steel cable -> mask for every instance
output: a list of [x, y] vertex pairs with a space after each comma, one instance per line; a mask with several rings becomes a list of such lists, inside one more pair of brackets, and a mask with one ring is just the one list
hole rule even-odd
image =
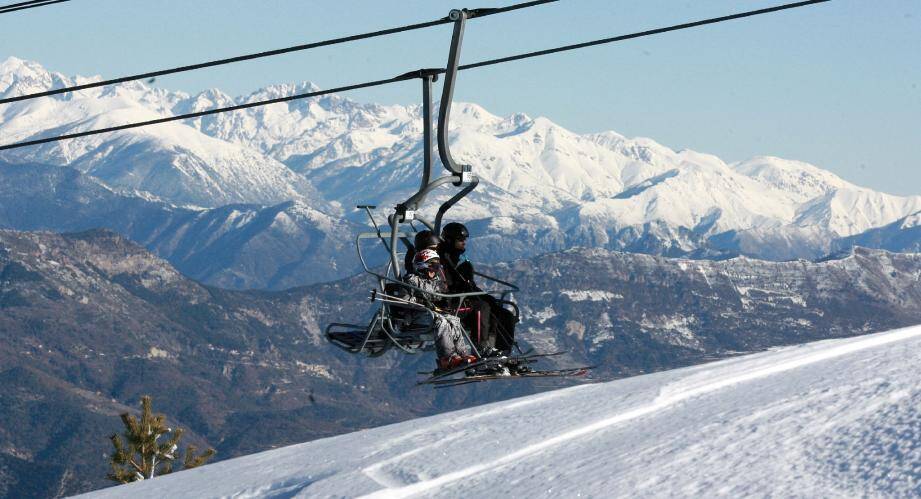
[[70, 1], [71, 0], [34, 0], [0, 6], [0, 14], [1, 14], [44, 6], [54, 4]]
[[[454, 22], [446, 18], [436, 20], [326, 40], [266, 51], [254, 53], [200, 63], [142, 73], [106, 80], [0, 99], [0, 104], [4, 104], [93, 88], [185, 72], [285, 54], [388, 35], [446, 24]], [[484, 17], [555, 2], [560, 0], [536, 0], [499, 8], [491, 9], [477, 9], [475, 17]], [[68, 0], [52, 0], [57, 1], [70, 1]]]
[[[352, 90], [377, 86], [413, 79], [424, 74], [444, 74], [446, 69], [413, 71], [391, 78], [344, 86], [319, 91], [300, 94], [180, 115], [100, 129], [39, 139], [0, 146], [0, 151], [104, 133], [187, 119], [313, 97]], [[459, 66], [457, 70], [466, 70], [587, 47], [611, 43], [706, 25], [831, 1], [832, 0], [810, 0], [761, 9], [644, 31], [549, 49], [482, 61]]]

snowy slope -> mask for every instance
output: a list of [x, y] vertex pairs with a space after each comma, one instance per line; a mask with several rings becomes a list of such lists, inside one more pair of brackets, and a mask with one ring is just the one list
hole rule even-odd
[[824, 497], [880, 496], [907, 497], [921, 495], [921, 375], [916, 367], [921, 359], [921, 326], [861, 337], [818, 342], [687, 368], [600, 384], [588, 384], [246, 456], [145, 482], [98, 491], [91, 497], [317, 497], [340, 496], [399, 497], [576, 497], [757, 495]]

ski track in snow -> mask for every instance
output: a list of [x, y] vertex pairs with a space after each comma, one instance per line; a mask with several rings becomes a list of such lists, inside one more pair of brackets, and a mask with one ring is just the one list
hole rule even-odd
[[768, 365], [747, 373], [704, 383], [693, 387], [684, 386], [681, 390], [670, 389], [670, 384], [652, 404], [634, 409], [558, 435], [528, 446], [495, 460], [466, 468], [458, 471], [403, 487], [387, 489], [363, 496], [367, 498], [391, 498], [408, 497], [435, 489], [477, 474], [492, 471], [502, 466], [536, 454], [570, 440], [592, 434], [618, 424], [669, 408], [686, 400], [719, 390], [729, 386], [769, 376], [866, 349], [921, 336], [921, 328], [906, 329], [884, 336], [874, 336], [860, 341], [813, 353], [772, 365]]
[[863, 496], [917, 497], [921, 494], [921, 387], [917, 366], [921, 357], [921, 326], [872, 335], [789, 347], [723, 361], [605, 383], [587, 384], [251, 455], [144, 482], [98, 492], [97, 496], [165, 497], [341, 497], [396, 498], [418, 496], [457, 497], [562, 497], [755, 495], [844, 497]]
[[[363, 473], [385, 487], [396, 487], [403, 484], [403, 482], [394, 480], [381, 470], [385, 467], [392, 464], [398, 464], [403, 460], [426, 450], [458, 440], [463, 434], [458, 434], [440, 439], [364, 468]], [[481, 411], [475, 414], [446, 423], [450, 425], [464, 425], [476, 420], [494, 416], [502, 413], [511, 411], [563, 396], [563, 391], [554, 391], [546, 394], [520, 399], [504, 405], [497, 405], [488, 410]], [[431, 432], [431, 428], [425, 427], [389, 441], [390, 446], [425, 435]], [[378, 451], [367, 457], [370, 457], [382, 451]]]

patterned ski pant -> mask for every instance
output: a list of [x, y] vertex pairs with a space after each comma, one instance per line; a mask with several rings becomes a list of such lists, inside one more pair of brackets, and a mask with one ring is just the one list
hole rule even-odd
[[430, 325], [434, 331], [435, 339], [436, 355], [440, 358], [456, 355], [464, 356], [472, 353], [463, 333], [463, 327], [458, 317], [441, 313], [420, 311], [413, 314], [412, 324], [416, 326]]

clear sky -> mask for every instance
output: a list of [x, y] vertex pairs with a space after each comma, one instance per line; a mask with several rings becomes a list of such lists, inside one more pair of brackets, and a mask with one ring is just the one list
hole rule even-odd
[[[456, 99], [478, 103], [499, 116], [519, 112], [548, 118], [576, 132], [612, 130], [628, 136], [646, 136], [674, 149], [688, 148], [717, 155], [730, 162], [765, 154], [808, 161], [858, 184], [896, 194], [921, 194], [921, 0], [834, 0], [829, 3], [621, 43], [464, 72], [459, 78]], [[50, 69], [67, 74], [115, 76], [285, 46], [442, 17], [452, 8], [508, 5], [516, 0], [460, 3], [438, 0], [311, 1], [303, 0], [74, 0], [60, 4], [0, 15], [0, 60], [11, 55], [40, 62]], [[563, 0], [557, 3], [469, 22], [461, 61], [469, 62], [780, 4], [790, 0]], [[269, 84], [309, 80], [325, 88], [393, 76], [415, 68], [444, 66], [451, 28], [447, 25], [392, 36], [158, 79], [155, 85], [190, 92], [215, 86], [235, 96]], [[420, 98], [416, 81], [347, 94], [358, 101], [411, 104]]]

